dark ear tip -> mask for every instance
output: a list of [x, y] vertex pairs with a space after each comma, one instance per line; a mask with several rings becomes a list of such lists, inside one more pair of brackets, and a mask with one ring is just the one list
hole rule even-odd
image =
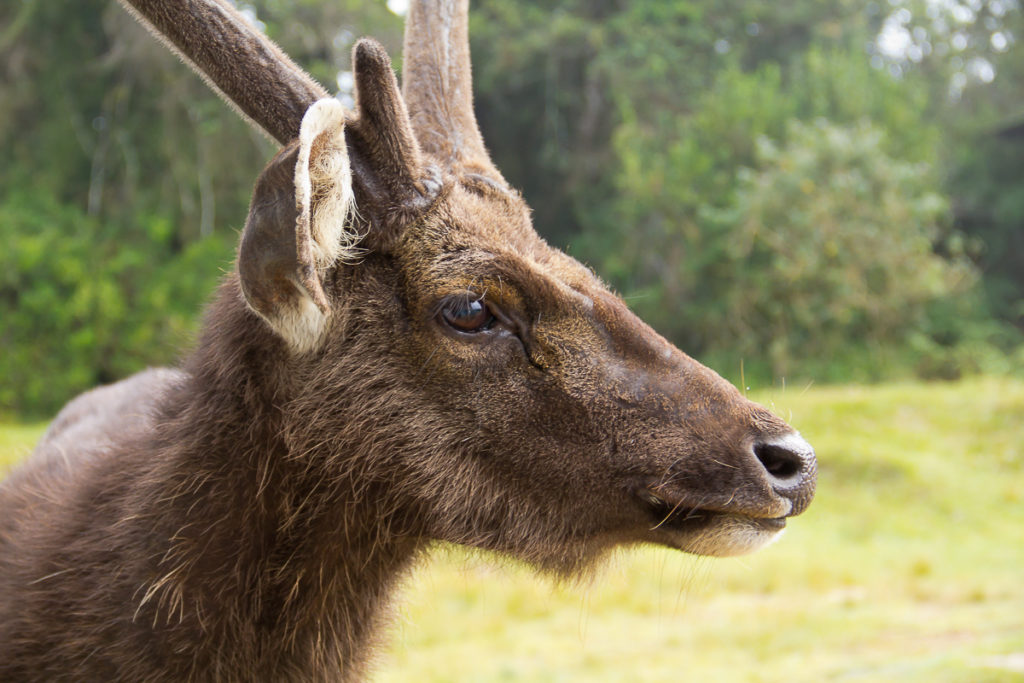
[[387, 69], [391, 69], [391, 64], [389, 56], [384, 47], [378, 42], [371, 38], [361, 38], [356, 44], [353, 49], [353, 62], [356, 70], [364, 70], [368, 68], [376, 70]]

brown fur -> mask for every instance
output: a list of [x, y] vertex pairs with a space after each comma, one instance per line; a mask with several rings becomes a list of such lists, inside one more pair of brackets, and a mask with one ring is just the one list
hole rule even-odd
[[[240, 251], [238, 270], [225, 280], [207, 316], [198, 346], [180, 370], [150, 371], [79, 397], [64, 409], [29, 460], [0, 485], [0, 681], [311, 681], [360, 679], [395, 585], [433, 541], [451, 542], [514, 556], [549, 572], [576, 574], [617, 544], [655, 543], [703, 554], [745, 553], [763, 543], [811, 501], [815, 476], [814, 453], [785, 423], [740, 395], [731, 385], [669, 344], [638, 319], [589, 270], [543, 242], [531, 228], [528, 208], [506, 185], [475, 141], [470, 98], [452, 96], [458, 115], [409, 116], [383, 49], [365, 40], [354, 51], [359, 107], [344, 126], [363, 257], [321, 269], [300, 254], [317, 235], [296, 228], [294, 175], [298, 145], [290, 142], [259, 177]], [[313, 347], [298, 349], [274, 322], [309, 294], [313, 277], [327, 304], [324, 333]], [[435, 32], [416, 28], [438, 13], [427, 1], [411, 10], [406, 58], [426, 80]], [[468, 84], [468, 50], [460, 42], [452, 78], [428, 82], [414, 112]], [[482, 297], [494, 324], [471, 332], [459, 331], [444, 316]], [[458, 25], [449, 34], [465, 41], [465, 2], [443, 8]], [[301, 121], [274, 114], [272, 130], [298, 132]], [[472, 143], [421, 144], [440, 134]], [[290, 62], [260, 67], [290, 74]]]

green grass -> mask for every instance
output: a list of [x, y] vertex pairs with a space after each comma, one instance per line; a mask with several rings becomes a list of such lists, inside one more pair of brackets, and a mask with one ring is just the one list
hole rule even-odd
[[6, 474], [8, 468], [29, 454], [35, 443], [42, 436], [47, 424], [32, 424], [0, 423], [0, 477]]
[[[442, 550], [410, 579], [397, 611], [389, 645], [377, 664], [376, 681], [808, 681], [983, 683], [1024, 679], [1024, 382], [1005, 379], [979, 379], [949, 384], [908, 384], [751, 394], [797, 426], [819, 451], [820, 477], [816, 501], [776, 544], [756, 554], [738, 559], [705, 559], [653, 548], [621, 552], [586, 586], [557, 586], [523, 568], [454, 550]], [[0, 462], [23, 455], [42, 427], [0, 427]]]

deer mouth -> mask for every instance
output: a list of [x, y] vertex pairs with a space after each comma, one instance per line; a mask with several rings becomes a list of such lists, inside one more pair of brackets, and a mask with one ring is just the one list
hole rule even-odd
[[732, 555], [749, 553], [775, 539], [786, 526], [786, 517], [757, 517], [737, 512], [691, 505], [682, 498], [673, 496], [663, 490], [647, 487], [637, 490], [637, 496], [647, 513], [650, 524], [648, 531], [656, 535], [659, 541], [684, 551], [704, 555]]
[[652, 523], [651, 530], [699, 531], [710, 523], [711, 519], [716, 513], [702, 508], [685, 505], [680, 501], [673, 501], [664, 495], [645, 488], [637, 494], [647, 508]]

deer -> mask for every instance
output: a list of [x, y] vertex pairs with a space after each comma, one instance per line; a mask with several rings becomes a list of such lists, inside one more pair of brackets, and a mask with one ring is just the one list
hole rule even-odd
[[124, 5], [249, 120], [283, 145], [257, 178], [233, 270], [225, 276], [207, 310], [194, 350], [175, 368], [151, 369], [73, 399], [56, 417], [30, 457], [0, 484], [0, 681], [354, 681], [363, 679], [382, 641], [395, 589], [436, 544], [455, 544], [518, 560], [554, 577], [577, 577], [618, 547], [650, 543], [697, 555], [726, 556], [751, 552], [772, 541], [813, 498], [817, 468], [814, 450], [793, 428], [645, 325], [591, 270], [537, 236], [527, 205], [489, 159], [473, 112], [467, 0], [415, 0], [407, 11], [402, 88], [382, 45], [366, 37], [353, 46], [355, 107], [349, 112], [224, 0], [121, 0]]

